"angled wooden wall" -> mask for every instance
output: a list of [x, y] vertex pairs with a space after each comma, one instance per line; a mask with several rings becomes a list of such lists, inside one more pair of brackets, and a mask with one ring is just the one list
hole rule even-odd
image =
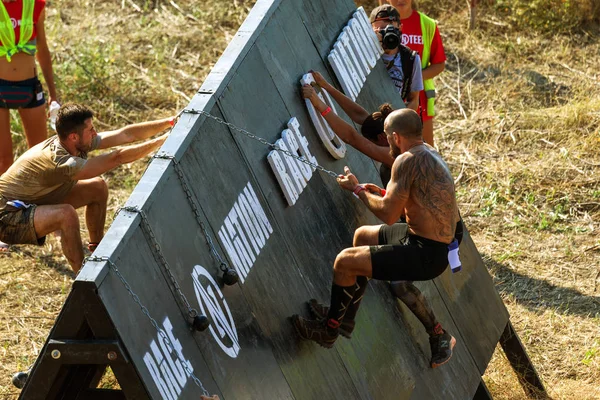
[[[474, 394], [509, 316], [468, 233], [461, 247], [464, 271], [452, 275], [449, 269], [433, 282], [419, 283], [443, 325], [459, 340], [453, 358], [447, 365], [432, 371], [427, 365], [430, 355], [427, 335], [415, 317], [389, 293], [388, 283], [371, 281], [352, 340], [340, 338], [334, 349], [326, 350], [311, 343], [299, 342], [288, 317], [305, 309], [304, 302], [313, 297], [328, 303], [333, 262], [338, 252], [351, 245], [353, 231], [361, 225], [379, 223], [358, 200], [339, 188], [334, 178], [316, 171], [295, 205], [289, 208], [267, 161], [268, 147], [202, 115], [184, 113], [160, 152], [175, 157], [200, 211], [200, 216], [221, 255], [238, 268], [218, 234], [243, 190], [251, 187], [272, 229], [259, 252], [249, 241], [246, 245], [256, 256], [242, 283], [219, 288], [224, 298], [199, 271], [205, 271], [218, 283], [220, 273], [183, 189], [172, 159], [154, 159], [126, 204], [144, 210], [172, 272], [193, 308], [209, 310], [205, 296], [212, 295], [213, 307], [227, 305], [231, 314], [213, 315], [212, 331], [190, 332], [178, 294], [155, 254], [139, 213], [121, 210], [94, 255], [109, 257], [160, 326], [168, 317], [185, 358], [205, 387], [225, 399], [469, 399]], [[336, 82], [326, 61], [328, 52], [355, 9], [353, 0], [260, 0], [187, 108], [205, 111], [273, 142], [278, 139], [290, 118], [296, 117], [313, 153], [322, 167], [340, 172], [348, 164], [362, 182], [380, 182], [374, 162], [350, 147], [344, 159], [334, 160], [323, 147], [311, 123], [299, 90], [299, 79], [310, 69], [320, 70], [330, 81]], [[156, 363], [163, 376], [158, 378], [144, 360], [159, 335], [107, 262], [88, 262], [76, 280], [94, 287], [151, 399], [199, 399], [199, 388], [187, 376], [178, 395], [168, 395], [168, 372], [177, 356]], [[357, 102], [373, 111], [380, 103], [392, 101], [396, 106], [402, 106], [382, 64], [371, 72]], [[199, 299], [194, 279], [203, 286]]]

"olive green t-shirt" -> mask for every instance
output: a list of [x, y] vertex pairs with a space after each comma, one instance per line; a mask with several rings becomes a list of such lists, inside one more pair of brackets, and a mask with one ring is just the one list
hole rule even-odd
[[[53, 136], [28, 150], [20, 157], [12, 165], [0, 178], [0, 210], [4, 210], [6, 201], [13, 200], [20, 200], [26, 203], [39, 205], [50, 204], [59, 204], [66, 196], [77, 182], [73, 178], [84, 166], [87, 161], [88, 153], [81, 153], [77, 156], [71, 155], [61, 144], [58, 136]], [[92, 142], [92, 150], [98, 148], [101, 138], [97, 135]]]

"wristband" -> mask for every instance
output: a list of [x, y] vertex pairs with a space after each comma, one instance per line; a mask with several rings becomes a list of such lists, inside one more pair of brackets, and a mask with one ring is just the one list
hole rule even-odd
[[386, 190], [385, 189], [381, 189], [380, 192], [381, 196], [384, 197], [386, 193]]
[[357, 198], [359, 198], [359, 193], [366, 190], [366, 187], [362, 185], [357, 185], [357, 186], [353, 191], [354, 196]]
[[328, 106], [325, 110], [321, 112], [321, 115], [324, 117], [329, 113], [332, 111], [331, 107]]
[[171, 127], [172, 125], [172, 128], [175, 124], [175, 118], [172, 118], [168, 121]]

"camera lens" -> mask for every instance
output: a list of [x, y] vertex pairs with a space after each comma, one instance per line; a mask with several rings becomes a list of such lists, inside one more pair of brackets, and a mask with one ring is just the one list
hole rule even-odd
[[400, 43], [400, 39], [399, 30], [392, 25], [388, 25], [381, 35], [382, 37], [382, 45], [384, 49], [392, 50], [398, 47]]

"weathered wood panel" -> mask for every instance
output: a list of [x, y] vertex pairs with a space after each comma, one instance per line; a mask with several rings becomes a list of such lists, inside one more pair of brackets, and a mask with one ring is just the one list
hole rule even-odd
[[464, 338], [471, 354], [482, 376], [483, 375], [500, 337], [509, 319], [508, 312], [495, 288], [492, 280], [467, 230], [460, 248], [460, 252], [463, 269], [460, 273], [452, 274], [449, 269], [434, 281], [439, 293], [459, 330]]
[[[193, 371], [211, 393], [217, 393], [224, 399], [424, 399], [471, 398], [479, 386], [480, 378], [509, 317], [468, 234], [461, 248], [464, 271], [455, 275], [448, 271], [433, 282], [418, 283], [443, 326], [459, 340], [452, 361], [437, 370], [429, 369], [430, 350], [427, 336], [417, 319], [390, 294], [387, 282], [370, 282], [351, 341], [341, 337], [332, 351], [299, 340], [287, 318], [295, 313], [307, 313], [305, 303], [311, 296], [328, 303], [334, 259], [340, 250], [351, 245], [354, 230], [361, 225], [379, 223], [361, 202], [339, 188], [332, 176], [315, 171], [294, 206], [289, 206], [267, 160], [270, 148], [202, 114], [184, 113], [161, 151], [163, 158], [154, 159], [126, 204], [143, 210], [161, 250], [157, 250], [139, 212], [121, 210], [95, 254], [111, 259], [152, 317], [176, 345], [173, 350], [162, 344], [160, 335], [107, 262], [88, 261], [77, 280], [94, 286], [147, 391], [156, 399], [198, 399], [199, 389], [183, 370], [180, 358], [188, 360]], [[340, 173], [347, 164], [362, 181], [380, 182], [373, 161], [349, 147], [345, 159], [335, 160], [321, 144], [300, 94], [299, 78], [311, 69], [320, 70], [331, 82], [336, 82], [327, 63], [328, 52], [355, 9], [352, 0], [319, 0], [295, 1], [260, 0], [187, 109], [202, 110], [273, 143], [280, 138], [290, 118], [295, 117], [313, 155], [323, 167]], [[381, 63], [371, 71], [357, 101], [372, 112], [383, 102], [403, 106]], [[196, 217], [200, 219], [220, 256], [239, 271], [241, 281], [235, 286], [222, 286], [219, 268]], [[191, 307], [212, 317], [211, 329], [203, 332], [189, 331], [187, 308], [178, 291], [184, 294]], [[73, 327], [56, 329], [66, 336], [75, 335], [82, 322], [80, 305], [68, 303], [60, 317], [74, 322]], [[199, 215], [194, 213], [178, 173], [182, 175]], [[164, 257], [177, 284], [173, 283], [159, 256]]]

